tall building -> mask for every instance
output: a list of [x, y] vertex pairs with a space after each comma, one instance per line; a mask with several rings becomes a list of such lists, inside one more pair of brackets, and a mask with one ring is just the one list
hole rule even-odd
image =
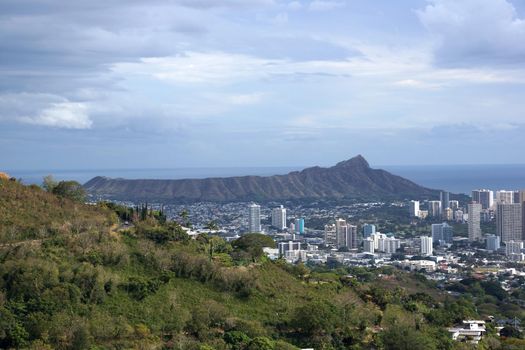
[[498, 204], [513, 204], [514, 202], [514, 191], [511, 191], [501, 190], [496, 192], [496, 199]]
[[279, 256], [283, 256], [285, 255], [287, 251], [301, 250], [301, 243], [296, 241], [289, 241], [285, 242], [279, 242], [278, 245]]
[[430, 256], [433, 254], [432, 237], [428, 236], [422, 236], [420, 237], [421, 245], [421, 255], [424, 256]]
[[419, 217], [420, 211], [420, 205], [419, 201], [415, 201], [413, 200], [409, 202], [409, 213], [411, 217]]
[[468, 206], [468, 235], [469, 241], [476, 241], [481, 239], [482, 237], [481, 233], [480, 218], [481, 213], [482, 205], [478, 203], [469, 203]]
[[441, 201], [429, 201], [428, 204], [428, 215], [432, 217], [441, 217]]
[[455, 200], [451, 200], [449, 201], [450, 209], [452, 209], [454, 211], [459, 209], [459, 201]]
[[400, 246], [400, 240], [395, 238], [396, 237], [385, 237], [387, 236], [378, 239], [378, 250], [386, 253], [391, 254], [395, 253]]
[[272, 226], [280, 230], [283, 230], [287, 228], [286, 223], [286, 209], [282, 206], [284, 205], [280, 205], [280, 206], [273, 209], [272, 212]]
[[525, 190], [520, 190], [519, 203], [521, 204], [522, 212], [522, 240], [525, 240]]
[[521, 203], [519, 204], [523, 203], [521, 201], [521, 191], [513, 191], [513, 203]]
[[328, 224], [330, 225], [325, 225], [324, 235], [325, 241], [325, 245], [328, 246], [336, 246], [337, 244], [337, 233], [335, 224]]
[[442, 241], [446, 243], [452, 243], [453, 237], [453, 227], [447, 224], [448, 223], [443, 223], [441, 224], [432, 224], [431, 228], [433, 243], [437, 243], [441, 241]]
[[345, 247], [349, 249], [353, 249], [357, 248], [359, 243], [358, 236], [357, 226], [348, 224], [345, 219], [337, 219], [335, 225], [337, 243], [336, 244], [338, 248]]
[[375, 251], [374, 239], [370, 237], [367, 238], [363, 240], [363, 251], [369, 253], [374, 253]]
[[496, 251], [500, 249], [500, 237], [496, 235], [492, 234], [490, 234], [486, 236], [486, 249], [492, 251]]
[[[506, 242], [506, 246], [505, 251], [507, 256], [520, 255], [522, 254], [522, 251], [524, 246], [523, 241], [515, 241], [511, 240], [511, 241]], [[515, 260], [523, 260], [521, 259], [512, 259]]]
[[479, 203], [482, 205], [482, 209], [489, 209], [493, 206], [494, 202], [494, 196], [493, 191], [485, 189], [478, 189], [480, 190], [476, 190], [472, 191], [472, 201], [475, 202]]
[[347, 227], [345, 246], [349, 249], [354, 249], [358, 248], [359, 241], [358, 238], [358, 231], [357, 226], [348, 224]]
[[300, 234], [304, 234], [305, 230], [305, 219], [303, 218], [296, 218], [295, 221], [295, 231]]
[[518, 203], [514, 204], [510, 204], [498, 203], [496, 209], [496, 223], [497, 235], [500, 237], [501, 241], [506, 243], [510, 241], [522, 241], [522, 205]]
[[260, 210], [260, 206], [256, 204], [250, 204], [249, 207], [249, 215], [248, 220], [249, 232], [261, 232]]
[[445, 191], [441, 191], [443, 192], [440, 192], [441, 210], [443, 211], [448, 208], [450, 208], [450, 196], [449, 192]]
[[363, 237], [366, 238], [370, 237], [370, 236], [376, 232], [376, 226], [372, 224], [364, 224], [363, 227]]

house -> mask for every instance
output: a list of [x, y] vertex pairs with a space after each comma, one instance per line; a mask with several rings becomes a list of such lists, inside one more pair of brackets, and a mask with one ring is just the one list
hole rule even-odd
[[485, 321], [475, 320], [467, 320], [463, 322], [462, 326], [458, 327], [449, 328], [448, 330], [451, 336], [454, 341], [466, 342], [474, 344], [478, 344], [481, 339], [486, 332]]

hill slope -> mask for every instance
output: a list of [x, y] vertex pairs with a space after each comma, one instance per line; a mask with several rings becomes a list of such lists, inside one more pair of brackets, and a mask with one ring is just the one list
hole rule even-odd
[[433, 195], [435, 191], [420, 186], [408, 180], [380, 169], [372, 169], [362, 156], [358, 156], [349, 160], [341, 162], [330, 168], [313, 167], [283, 175], [278, 175], [265, 177], [255, 176], [197, 179], [167, 180], [138, 180], [114, 179], [103, 177], [96, 177], [87, 182], [83, 187], [91, 194], [113, 199], [130, 200], [183, 201], [255, 201], [297, 199], [336, 199], [347, 198], [351, 199], [372, 198], [378, 199], [387, 198], [404, 198], [408, 196], [414, 196], [423, 197]]
[[[0, 225], [3, 231], [16, 233], [0, 244], [0, 349], [141, 349], [294, 350], [297, 346], [321, 349], [407, 349], [407, 341], [413, 343], [412, 350], [432, 350], [443, 347], [449, 342], [440, 325], [431, 320], [438, 319], [446, 324], [471, 315], [471, 309], [452, 302], [447, 308], [429, 296], [435, 293], [431, 283], [423, 283], [409, 275], [389, 269], [379, 271], [390, 276], [391, 291], [384, 290], [383, 276], [364, 269], [310, 270], [304, 266], [269, 261], [262, 255], [262, 248], [247, 244], [246, 236], [243, 244], [229, 243], [217, 237], [204, 236], [191, 240], [177, 223], [158, 221], [152, 213], [142, 220], [136, 218], [129, 229], [114, 230], [115, 216], [108, 205], [89, 206], [56, 197], [34, 186], [27, 187], [15, 182], [0, 180]], [[429, 295], [410, 294], [403, 288], [418, 282], [418, 290]], [[256, 234], [251, 242], [268, 241], [268, 237]], [[399, 346], [381, 345], [387, 341], [401, 342]], [[378, 334], [378, 326], [387, 332]], [[357, 277], [349, 279], [349, 272]]]

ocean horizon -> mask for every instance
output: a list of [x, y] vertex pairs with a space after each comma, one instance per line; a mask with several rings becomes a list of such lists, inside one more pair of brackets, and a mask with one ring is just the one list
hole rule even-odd
[[[494, 165], [377, 165], [372, 168], [386, 170], [394, 174], [408, 179], [422, 186], [458, 193], [470, 194], [473, 189], [484, 188], [495, 190], [505, 189], [510, 190], [525, 189], [525, 164], [498, 164]], [[147, 169], [49, 169], [27, 170], [6, 170], [7, 173], [27, 184], [40, 184], [44, 176], [51, 174], [58, 180], [74, 180], [84, 184], [95, 176], [104, 176], [114, 178], [137, 179], [175, 179], [242, 176], [263, 176], [280, 175], [306, 168], [306, 166], [273, 167], [219, 167]]]

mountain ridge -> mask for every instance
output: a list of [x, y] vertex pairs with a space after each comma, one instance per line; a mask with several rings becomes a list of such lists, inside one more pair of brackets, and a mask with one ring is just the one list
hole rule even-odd
[[330, 167], [322, 167], [316, 166], [282, 175], [260, 176], [211, 177], [202, 179], [136, 179], [132, 180], [99, 176], [95, 177], [84, 184], [84, 188], [92, 195], [105, 197], [109, 199], [126, 200], [146, 200], [195, 202], [200, 201], [220, 202], [229, 201], [261, 201], [307, 199], [348, 199], [371, 198], [403, 198], [407, 196], [415, 196], [426, 197], [436, 194], [436, 190], [429, 189], [418, 185], [409, 180], [380, 169], [373, 169], [361, 154]]

